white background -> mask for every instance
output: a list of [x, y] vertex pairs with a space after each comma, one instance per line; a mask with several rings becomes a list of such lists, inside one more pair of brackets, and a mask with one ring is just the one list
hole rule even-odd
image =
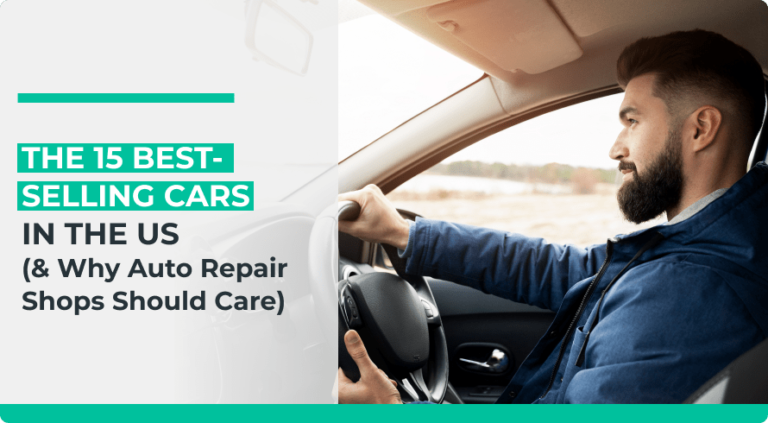
[[[242, 0], [161, 0], [106, 1], [102, 0], [7, 0], [0, 5], [0, 141], [0, 186], [3, 242], [0, 251], [0, 403], [271, 402], [329, 402], [336, 365], [336, 343], [323, 338], [319, 326], [335, 325], [335, 314], [313, 309], [307, 269], [308, 239], [316, 211], [335, 202], [336, 178], [312, 187], [320, 192], [310, 204], [278, 204], [282, 199], [337, 163], [337, 15], [335, 2], [276, 1], [312, 31], [315, 42], [307, 75], [302, 77], [253, 60], [243, 41], [245, 22]], [[254, 181], [256, 205], [255, 212], [20, 212], [16, 210], [16, 181], [49, 180], [221, 180]], [[235, 174], [16, 174], [16, 144], [34, 142], [112, 142], [235, 143]], [[126, 279], [131, 261], [137, 257], [156, 263], [171, 259], [186, 261], [199, 273], [199, 258], [266, 263], [271, 255], [290, 265], [284, 279], [238, 283], [230, 280]], [[235, 104], [16, 104], [17, 93], [235, 93]], [[22, 278], [22, 263], [26, 257], [44, 258], [51, 268], [57, 259], [85, 258], [122, 263], [118, 278], [111, 284], [97, 278], [65, 279], [53, 276], [27, 285]], [[112, 311], [112, 292], [134, 290], [143, 295], [176, 295], [185, 289], [195, 293], [207, 290], [209, 312]], [[250, 295], [274, 295], [279, 288], [286, 296], [286, 311], [281, 317], [264, 311], [226, 316], [214, 312], [213, 295], [223, 290]], [[104, 295], [105, 309], [75, 316], [73, 311], [22, 311], [22, 293], [41, 290], [50, 295]], [[70, 245], [62, 222], [127, 222], [127, 246]], [[138, 222], [178, 222], [181, 241], [177, 246], [142, 246], [135, 235]], [[55, 245], [23, 246], [23, 222], [56, 223]]]

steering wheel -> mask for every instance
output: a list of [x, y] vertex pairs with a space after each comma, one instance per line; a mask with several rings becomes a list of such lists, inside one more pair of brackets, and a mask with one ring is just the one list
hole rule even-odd
[[[343, 337], [348, 329], [355, 329], [360, 335], [373, 361], [393, 379], [398, 382], [398, 389], [416, 400], [439, 403], [443, 401], [448, 384], [448, 373], [449, 363], [446, 340], [440, 316], [431, 289], [423, 277], [405, 274], [405, 260], [400, 258], [395, 247], [382, 244], [397, 273], [375, 272], [352, 276], [335, 284], [338, 298], [339, 322], [338, 338], [340, 367], [352, 381], [359, 380], [359, 370], [347, 352]], [[346, 201], [338, 204], [338, 220], [355, 220], [360, 212], [360, 206], [356, 202]]]

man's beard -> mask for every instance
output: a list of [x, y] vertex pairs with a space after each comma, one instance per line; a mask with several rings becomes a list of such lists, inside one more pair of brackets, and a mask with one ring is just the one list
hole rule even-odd
[[683, 182], [682, 167], [682, 142], [679, 131], [670, 130], [666, 139], [664, 149], [644, 172], [643, 176], [638, 173], [634, 163], [620, 163], [619, 170], [629, 169], [634, 171], [634, 177], [622, 185], [617, 194], [619, 206], [626, 219], [631, 222], [638, 224], [657, 217], [680, 202]]

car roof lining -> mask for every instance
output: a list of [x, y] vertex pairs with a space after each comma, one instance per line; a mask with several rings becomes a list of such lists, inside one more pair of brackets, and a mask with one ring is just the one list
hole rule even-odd
[[[622, 47], [641, 37], [661, 35], [673, 31], [701, 28], [718, 32], [746, 48], [754, 54], [766, 73], [768, 70], [768, 6], [760, 0], [672, 0], [661, 2], [656, 0], [518, 0], [360, 0], [361, 2], [436, 45], [483, 70], [490, 75], [515, 86], [528, 85], [540, 85], [543, 80], [551, 79], [555, 70], [566, 67], [573, 74], [596, 66], [584, 62], [598, 61], [612, 69]], [[498, 15], [522, 15], [496, 17], [493, 21], [510, 22], [502, 28], [509, 37], [533, 36], [531, 43], [539, 42], [539, 49], [515, 49], [499, 41], [497, 31], [486, 30], [474, 35], [487, 36], [485, 49], [489, 51], [494, 43], [498, 51], [484, 54], [455, 35], [460, 32], [462, 15], [470, 22], [485, 13], [480, 8], [494, 6]], [[563, 50], [551, 46], [542, 34], [546, 32], [559, 32], [563, 24], [584, 53], [574, 60], [562, 60], [557, 57]], [[531, 6], [546, 3], [560, 19], [542, 19], [540, 31], [529, 32], [515, 24], [526, 13], [534, 14], [538, 8]], [[497, 63], [538, 63], [549, 61], [561, 64], [543, 72], [510, 71]], [[450, 6], [453, 11], [448, 20], [458, 20], [459, 31], [448, 31], [435, 16], [443, 9]], [[608, 56], [598, 49], [607, 45], [614, 46]], [[615, 82], [603, 79], [593, 88]], [[615, 79], [613, 72], [606, 78]], [[502, 7], [500, 1], [511, 6]]]
[[524, 71], [529, 74], [538, 74], [571, 62], [582, 56], [583, 52], [573, 35], [557, 13], [546, 0], [529, 0], [521, 1], [499, 0], [483, 0], [481, 1], [455, 1], [442, 3], [426, 9], [426, 15], [430, 22], [444, 30], [447, 34], [471, 48], [478, 54], [508, 72]]

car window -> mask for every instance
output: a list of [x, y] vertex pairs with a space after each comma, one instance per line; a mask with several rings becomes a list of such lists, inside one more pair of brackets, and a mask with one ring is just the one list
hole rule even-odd
[[620, 184], [617, 162], [609, 158], [608, 153], [621, 127], [617, 116], [623, 93], [585, 102], [545, 114], [497, 133], [457, 153], [430, 169], [408, 181], [387, 195], [396, 206], [431, 218], [504, 230], [543, 238], [550, 242], [584, 246], [605, 242], [607, 238], [623, 233], [628, 233], [667, 221], [664, 217], [638, 226], [623, 219], [616, 198], [616, 192]]
[[342, 0], [339, 5], [339, 154], [339, 161], [344, 159], [414, 116], [470, 84], [482, 76], [482, 71], [416, 35], [354, 0]]

